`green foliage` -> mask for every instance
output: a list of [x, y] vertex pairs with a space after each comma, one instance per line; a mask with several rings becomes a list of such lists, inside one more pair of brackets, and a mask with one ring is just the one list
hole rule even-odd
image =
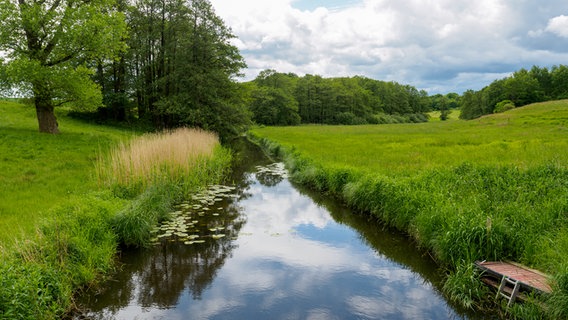
[[173, 128], [182, 126], [199, 127], [209, 131], [215, 131], [223, 141], [246, 130], [250, 122], [250, 113], [246, 108], [244, 91], [234, 80], [245, 66], [244, 60], [232, 42], [235, 37], [222, 20], [216, 15], [210, 2], [206, 0], [179, 1], [175, 0], [159, 1], [138, 1], [129, 6], [121, 5], [121, 9], [127, 17], [129, 24], [128, 51], [121, 55], [118, 61], [103, 60], [98, 62], [96, 80], [103, 88], [106, 105], [101, 112], [120, 121], [135, 118], [149, 120], [156, 129]]
[[502, 112], [504, 106], [498, 107], [498, 104], [506, 100], [510, 100], [513, 106], [518, 107], [537, 102], [568, 98], [568, 67], [562, 65], [554, 66], [551, 70], [535, 66], [529, 71], [522, 69], [514, 72], [512, 76], [502, 79], [497, 80], [479, 91], [469, 90], [465, 92], [460, 100], [461, 114], [459, 118], [469, 120], [488, 114]]
[[72, 102], [77, 108], [97, 108], [101, 102], [101, 94], [99, 88], [93, 84], [90, 78], [92, 74], [86, 63], [93, 59], [111, 58], [115, 53], [123, 48], [122, 37], [126, 30], [123, 16], [113, 9], [114, 2], [106, 0], [100, 0], [77, 3], [70, 1], [22, 1], [2, 0], [0, 3], [2, 23], [0, 27], [0, 49], [6, 52], [9, 58], [6, 62], [6, 79], [22, 93], [34, 97], [41, 132], [59, 133], [53, 112], [53, 107]]
[[443, 287], [444, 292], [450, 296], [453, 301], [467, 308], [472, 309], [478, 308], [480, 307], [479, 303], [485, 300], [485, 298], [491, 294], [488, 287], [483, 284], [480, 280], [478, 272], [472, 263], [463, 263], [463, 262], [456, 265], [455, 271], [448, 275]]
[[496, 104], [496, 106], [494, 110], [494, 113], [502, 113], [506, 111], [514, 109], [515, 107], [514, 103], [510, 100], [504, 100]]
[[113, 269], [113, 260], [117, 244], [116, 237], [111, 227], [111, 218], [125, 204], [122, 200], [115, 198], [108, 193], [100, 193], [79, 197], [74, 197], [60, 206], [51, 210], [42, 224], [36, 237], [20, 244], [15, 250], [4, 254], [6, 259], [0, 267], [2, 287], [0, 291], [0, 311], [9, 318], [20, 319], [56, 319], [68, 310], [75, 290], [92, 282], [103, 274]]
[[3, 319], [55, 319], [57, 314], [62, 314], [63, 310], [62, 305], [68, 305], [70, 301], [69, 290], [63, 286], [64, 279], [52, 269], [46, 266], [39, 264], [23, 264], [19, 261], [7, 260], [0, 261], [0, 314]]
[[392, 82], [383, 82], [362, 77], [342, 78], [323, 78], [319, 76], [307, 75], [301, 78], [294, 74], [279, 73], [273, 70], [265, 70], [251, 83], [243, 85], [251, 91], [250, 107], [253, 114], [253, 119], [257, 124], [272, 125], [296, 125], [300, 123], [319, 124], [344, 124], [349, 125], [421, 122], [427, 121], [424, 112], [428, 110], [427, 95], [425, 91], [419, 91], [413, 87]]
[[552, 293], [549, 298], [548, 303], [551, 309], [549, 311], [553, 319], [563, 319], [568, 318], [568, 273], [565, 267], [563, 270], [556, 275], [555, 280], [555, 286]]
[[174, 200], [180, 197], [172, 193], [171, 187], [155, 185], [146, 190], [113, 218], [112, 225], [116, 233], [120, 243], [126, 246], [143, 247], [148, 245], [151, 237], [151, 231], [161, 221], [165, 219], [174, 203]]

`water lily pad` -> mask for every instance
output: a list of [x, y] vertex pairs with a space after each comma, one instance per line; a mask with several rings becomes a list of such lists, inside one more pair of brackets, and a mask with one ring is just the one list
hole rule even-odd
[[222, 238], [226, 236], [225, 234], [217, 234], [210, 236], [214, 239], [218, 239]]

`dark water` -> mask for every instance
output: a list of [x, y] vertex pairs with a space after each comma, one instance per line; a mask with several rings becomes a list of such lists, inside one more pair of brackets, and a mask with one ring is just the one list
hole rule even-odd
[[292, 185], [283, 173], [250, 144], [240, 148], [243, 160], [235, 170], [233, 190], [214, 196], [216, 200], [205, 213], [192, 207], [195, 201], [183, 208], [180, 220], [193, 222], [187, 231], [200, 239], [197, 243], [184, 241], [170, 242], [166, 236], [152, 249], [124, 253], [121, 260], [124, 265], [122, 271], [106, 284], [101, 292], [86, 295], [81, 303], [86, 311], [81, 317], [93, 319], [455, 319], [470, 318], [448, 304], [439, 292], [440, 275], [435, 265], [427, 255], [419, 251], [402, 235], [384, 228], [366, 217], [353, 214], [339, 204]]

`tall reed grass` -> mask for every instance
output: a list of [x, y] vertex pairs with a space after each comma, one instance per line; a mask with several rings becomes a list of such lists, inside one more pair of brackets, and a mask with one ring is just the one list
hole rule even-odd
[[101, 183], [108, 186], [116, 185], [126, 187], [145, 188], [150, 185], [167, 181], [178, 182], [193, 176], [194, 172], [202, 170], [213, 157], [216, 150], [219, 146], [219, 141], [216, 134], [198, 129], [181, 128], [174, 131], [146, 135], [121, 144], [107, 155], [103, 156], [97, 167], [98, 178]]
[[221, 147], [216, 134], [198, 129], [181, 128], [177, 130], [145, 135], [121, 144], [106, 156], [101, 157], [96, 169], [100, 183], [113, 190], [118, 196], [136, 198], [115, 217], [113, 225], [121, 243], [128, 246], [146, 246], [150, 238], [150, 230], [160, 221], [167, 218], [168, 213], [174, 203], [197, 189], [209, 184], [219, 182], [227, 172], [231, 159], [230, 151]]

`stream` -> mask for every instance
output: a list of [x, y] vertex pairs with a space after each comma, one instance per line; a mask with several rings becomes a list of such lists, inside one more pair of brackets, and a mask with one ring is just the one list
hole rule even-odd
[[120, 260], [121, 270], [96, 291], [88, 292], [77, 301], [82, 312], [76, 319], [476, 319], [480, 317], [465, 312], [450, 304], [440, 292], [442, 275], [434, 261], [402, 234], [387, 228], [367, 216], [356, 214], [334, 200], [294, 185], [289, 181], [283, 164], [272, 162], [254, 145], [243, 140], [235, 145], [237, 161], [230, 182], [222, 186], [214, 186], [178, 205], [171, 221], [156, 229], [155, 245], [149, 249], [122, 252]]

